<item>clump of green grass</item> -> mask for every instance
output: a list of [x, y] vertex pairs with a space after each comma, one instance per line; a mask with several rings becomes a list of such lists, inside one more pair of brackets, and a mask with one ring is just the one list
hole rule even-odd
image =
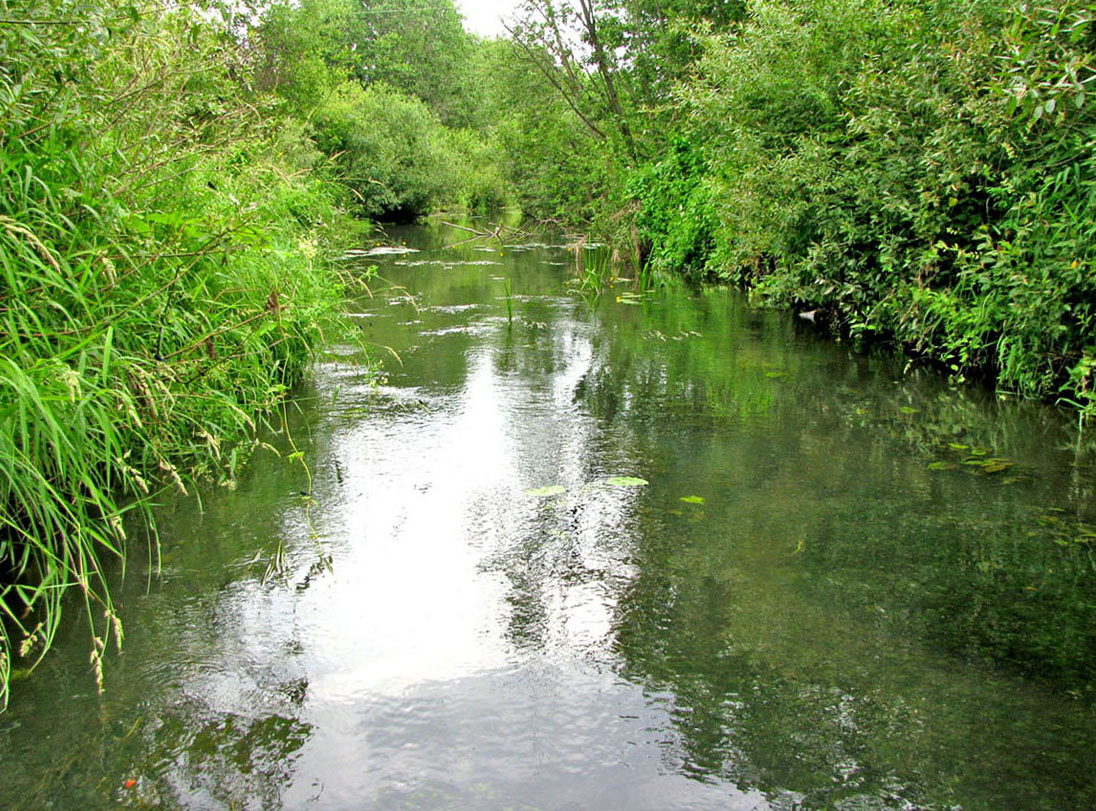
[[[321, 260], [334, 216], [334, 191], [319, 178], [321, 163], [302, 126], [285, 120], [246, 89], [247, 66], [239, 59], [236, 43], [189, 10], [148, 6], [134, 11], [94, 2], [80, 11], [82, 25], [0, 25], [0, 105], [7, 121], [0, 137], [0, 709], [6, 706], [11, 671], [32, 668], [49, 648], [74, 591], [80, 595], [91, 630], [91, 667], [101, 688], [105, 650], [122, 641], [122, 625], [106, 584], [106, 560], [126, 557], [127, 533], [143, 525], [156, 539], [149, 500], [164, 487], [187, 492], [195, 480], [210, 475], [229, 481], [255, 441], [257, 423], [303, 374], [325, 319], [340, 301], [340, 282]], [[59, 0], [5, 7], [15, 19], [66, 20], [68, 6]]]
[[571, 246], [575, 261], [575, 276], [567, 282], [581, 293], [595, 298], [600, 295], [604, 288], [614, 283], [616, 279], [616, 263], [612, 254], [604, 248], [590, 249], [584, 238]]

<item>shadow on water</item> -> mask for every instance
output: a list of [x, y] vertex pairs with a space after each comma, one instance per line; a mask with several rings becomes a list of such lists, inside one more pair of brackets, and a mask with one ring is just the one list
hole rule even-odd
[[379, 264], [382, 281], [349, 315], [367, 341], [397, 353], [378, 382], [342, 347], [332, 347], [290, 423], [310, 470], [313, 504], [305, 510], [308, 474], [274, 454], [256, 459], [234, 490], [164, 505], [162, 576], [150, 585], [133, 566], [121, 595], [127, 638], [124, 654], [109, 658], [105, 696], [96, 696], [81, 629], [75, 627], [31, 679], [15, 685], [12, 709], [0, 719], [0, 807], [380, 808], [1061, 809], [1095, 805], [1094, 756], [1094, 455], [1060, 413], [948, 387], [944, 380], [800, 334], [790, 318], [751, 310], [731, 292], [660, 289], [641, 296], [574, 297], [565, 283], [572, 254], [558, 237], [531, 237], [519, 245], [474, 241], [448, 249], [467, 234], [436, 226], [390, 230], [396, 251], [353, 261]]

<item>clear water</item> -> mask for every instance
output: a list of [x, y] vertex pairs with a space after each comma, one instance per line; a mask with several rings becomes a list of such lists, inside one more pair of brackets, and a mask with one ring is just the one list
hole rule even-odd
[[[0, 807], [603, 809], [1060, 809], [1096, 807], [1096, 648], [1094, 455], [1066, 417], [1046, 408], [1007, 402], [815, 337], [795, 318], [751, 310], [731, 291], [664, 288], [633, 302], [626, 282], [590, 301], [567, 291], [572, 256], [559, 245], [444, 248], [468, 235], [438, 225], [391, 234], [421, 251], [355, 260], [381, 267], [373, 297], [354, 302], [350, 318], [388, 359], [386, 379], [377, 386], [347, 348], [334, 347], [288, 424], [310, 470], [288, 460], [289, 438], [272, 437], [284, 456], [258, 455], [237, 486], [164, 505], [161, 577], [132, 561], [120, 595], [127, 634], [124, 653], [108, 657], [105, 695], [96, 695], [85, 627], [76, 619], [44, 665], [14, 688], [13, 705], [0, 719]], [[614, 486], [614, 476], [641, 477], [646, 486]]]

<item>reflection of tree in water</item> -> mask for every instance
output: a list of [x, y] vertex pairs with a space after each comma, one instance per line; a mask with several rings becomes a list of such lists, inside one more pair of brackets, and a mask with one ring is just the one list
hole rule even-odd
[[[107, 809], [119, 806], [211, 808], [277, 808], [292, 778], [295, 757], [311, 734], [311, 725], [281, 714], [247, 716], [233, 712], [213, 713], [200, 699], [187, 697], [159, 710], [148, 708], [135, 721], [112, 717], [110, 709], [101, 709], [101, 723], [84, 725], [65, 737], [67, 747], [59, 740], [53, 744], [48, 765], [40, 774], [19, 775], [19, 794], [12, 793], [13, 785], [0, 786], [6, 807]], [[308, 683], [299, 678], [277, 686], [278, 702], [291, 716], [304, 701]]]
[[[671, 567], [654, 576], [640, 575], [621, 599], [621, 609], [616, 627], [616, 649], [622, 660], [622, 673], [656, 692], [671, 692], [670, 716], [681, 737], [683, 771], [701, 780], [719, 779], [733, 782], [741, 791], [761, 790], [774, 799], [798, 798], [812, 809], [846, 798], [894, 796], [895, 804], [872, 805], [877, 808], [908, 807], [905, 803], [923, 801], [916, 788], [904, 786], [891, 771], [889, 762], [874, 755], [872, 738], [893, 732], [871, 693], [861, 696], [824, 682], [800, 661], [784, 660], [754, 630], [739, 644], [733, 630], [744, 616], [734, 577], [694, 576]], [[752, 624], [766, 619], [755, 615], [746, 618]]]
[[[153, 778], [148, 787], [150, 792], [162, 786], [158, 800], [192, 807], [210, 804], [226, 807], [265, 808], [280, 807], [282, 794], [291, 781], [295, 756], [311, 735], [311, 725], [279, 714], [251, 718], [229, 712], [200, 722], [190, 715], [198, 708], [181, 706], [150, 724], [146, 734], [145, 758], [149, 765], [147, 775]], [[292, 694], [305, 688], [296, 682], [285, 689]]]
[[[718, 308], [695, 312], [631, 308], [632, 326], [609, 335], [576, 398], [603, 430], [632, 440], [630, 452], [660, 473], [653, 477], [633, 559], [639, 573], [618, 600], [614, 642], [624, 673], [657, 693], [669, 692], [687, 769], [702, 779], [725, 779], [815, 807], [943, 807], [962, 801], [972, 807], [1056, 808], [1096, 794], [1077, 753], [1093, 750], [1091, 700], [1096, 664], [1096, 605], [1091, 584], [1091, 545], [1076, 542], [1093, 488], [1067, 488], [1049, 451], [1065, 435], [1039, 415], [1022, 409], [988, 410], [977, 395], [951, 393], [929, 377], [895, 380], [885, 359], [844, 359], [828, 348], [786, 347], [787, 332], [765, 324], [720, 322]], [[977, 466], [929, 466], [957, 446], [999, 449], [1043, 463], [1052, 473], [1043, 479], [1021, 463], [994, 479]], [[677, 499], [692, 492], [706, 496], [705, 506], [684, 508]], [[1065, 515], [1046, 511], [1069, 491]]]
[[[855, 797], [895, 798], [891, 807], [983, 801], [986, 808], [1019, 796], [1017, 807], [1053, 808], [1079, 796], [1093, 798], [1096, 788], [1076, 759], [1094, 745], [1089, 707], [996, 666], [961, 661], [935, 635], [947, 633], [974, 647], [986, 631], [1030, 649], [1046, 641], [1027, 637], [1002, 623], [1048, 602], [1033, 595], [1025, 605], [987, 591], [990, 582], [1004, 589], [1005, 578], [960, 565], [965, 541], [953, 535], [929, 532], [909, 513], [892, 512], [890, 533], [882, 533], [869, 505], [827, 506], [771, 486], [729, 497], [727, 506], [705, 505], [706, 517], [646, 515], [635, 560], [639, 573], [619, 599], [614, 642], [625, 674], [655, 692], [671, 692], [673, 717], [695, 775], [732, 780], [742, 789], [790, 790], [809, 798], [808, 808]], [[1055, 639], [1068, 643], [1079, 623], [1060, 607], [1027, 630], [1056, 628]], [[1013, 582], [1031, 570], [1013, 560]], [[963, 620], [979, 610], [990, 615], [968, 623]], [[1070, 590], [1060, 583], [1058, 597], [1067, 597]]]
[[481, 571], [501, 574], [508, 587], [504, 600], [509, 608], [506, 636], [516, 649], [531, 652], [542, 651], [564, 640], [557, 635], [566, 623], [565, 596], [568, 590], [595, 583], [612, 590], [613, 573], [623, 556], [621, 550], [626, 538], [620, 494], [609, 493], [604, 487], [590, 486], [561, 496], [542, 499], [525, 497], [527, 510], [515, 521], [515, 507], [491, 507], [484, 498], [478, 509], [495, 512], [495, 526], [504, 527], [493, 551], [483, 559]]

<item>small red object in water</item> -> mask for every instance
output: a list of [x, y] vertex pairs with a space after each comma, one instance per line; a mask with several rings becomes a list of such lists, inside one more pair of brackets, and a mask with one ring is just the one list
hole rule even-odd
[[130, 789], [134, 787], [137, 783], [137, 780], [131, 778], [125, 780], [124, 784], [125, 788]]

